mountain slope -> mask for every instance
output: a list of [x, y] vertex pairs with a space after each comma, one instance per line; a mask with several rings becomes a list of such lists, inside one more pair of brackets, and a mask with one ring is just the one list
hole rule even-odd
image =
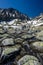
[[13, 19], [17, 19], [26, 20], [24, 19], [30, 20], [30, 18], [26, 15], [23, 14], [17, 10], [12, 8], [5, 9], [1, 9], [0, 7], [0, 21], [8, 21]]

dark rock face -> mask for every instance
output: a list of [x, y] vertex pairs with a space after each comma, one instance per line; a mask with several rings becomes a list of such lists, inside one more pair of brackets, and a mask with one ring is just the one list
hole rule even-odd
[[24, 19], [30, 20], [29, 17], [23, 14], [17, 10], [12, 8], [5, 9], [1, 9], [0, 7], [0, 20], [3, 21], [8, 21], [13, 19], [17, 19], [26, 20]]

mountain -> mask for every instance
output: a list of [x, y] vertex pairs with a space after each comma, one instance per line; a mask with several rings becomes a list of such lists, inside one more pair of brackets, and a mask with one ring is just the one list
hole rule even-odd
[[40, 15], [35, 17], [34, 19], [39, 20], [39, 19], [42, 20], [43, 18], [43, 13], [40, 13]]
[[43, 25], [43, 13], [42, 13], [38, 16], [37, 16], [33, 19], [31, 21], [34, 26], [38, 26]]
[[5, 9], [1, 9], [0, 7], [0, 21], [9, 21], [15, 19], [19, 19], [23, 20], [27, 19], [25, 20], [30, 20], [30, 19], [27, 15], [23, 14], [17, 10], [12, 8]]

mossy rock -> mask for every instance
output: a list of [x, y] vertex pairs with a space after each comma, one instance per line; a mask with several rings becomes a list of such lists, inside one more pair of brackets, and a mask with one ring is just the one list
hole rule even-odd
[[6, 45], [4, 46], [9, 45], [14, 45], [14, 42], [12, 38], [7, 38], [2, 41], [2, 45]]
[[2, 54], [3, 56], [6, 55], [7, 57], [7, 55], [12, 53], [16, 51], [19, 51], [21, 47], [21, 45], [14, 45], [16, 46], [4, 47], [3, 50]]
[[27, 34], [25, 34], [21, 36], [23, 39], [32, 38], [34, 36]]
[[0, 28], [0, 33], [4, 33], [2, 28]]
[[41, 41], [37, 41], [33, 43], [29, 46], [35, 51], [38, 52], [43, 52], [43, 42]]
[[13, 27], [9, 27], [8, 29], [8, 33], [15, 33], [15, 31]]
[[13, 40], [16, 42], [14, 43], [22, 43], [23, 41], [23, 39], [21, 38], [17, 38]]
[[41, 39], [39, 40], [43, 40], [43, 31], [40, 31], [40, 32], [36, 34], [36, 38]]
[[23, 56], [23, 57], [19, 59], [18, 64], [19, 65], [41, 65], [41, 64], [35, 56], [27, 55]]

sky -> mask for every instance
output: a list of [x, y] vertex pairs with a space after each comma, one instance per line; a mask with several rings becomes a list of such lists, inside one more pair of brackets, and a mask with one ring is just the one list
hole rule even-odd
[[41, 13], [43, 13], [43, 0], [0, 0], [0, 8], [14, 8], [25, 14], [26, 14], [30, 17], [35, 17], [39, 15]]

